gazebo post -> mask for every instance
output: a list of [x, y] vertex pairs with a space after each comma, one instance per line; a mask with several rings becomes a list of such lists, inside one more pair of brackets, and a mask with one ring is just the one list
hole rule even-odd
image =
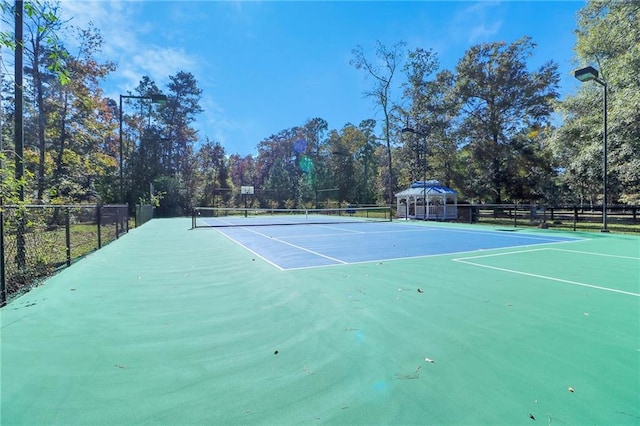
[[[425, 221], [429, 219], [430, 207], [429, 197], [425, 189], [424, 204], [424, 214], [423, 216]], [[425, 187], [426, 189], [426, 185], [425, 183]]]
[[447, 218], [446, 211], [447, 195], [445, 194], [442, 195], [443, 213], [443, 220], [446, 220]]

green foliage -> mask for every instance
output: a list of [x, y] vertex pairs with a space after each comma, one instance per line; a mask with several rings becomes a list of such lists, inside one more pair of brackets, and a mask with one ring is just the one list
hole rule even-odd
[[494, 203], [517, 199], [522, 195], [513, 185], [513, 178], [517, 173], [517, 162], [513, 160], [523, 155], [522, 146], [517, 143], [518, 134], [536, 130], [548, 124], [551, 117], [553, 102], [558, 97], [557, 88], [559, 79], [556, 64], [548, 63], [533, 71], [527, 70], [527, 60], [535, 46], [529, 38], [525, 37], [509, 45], [503, 42], [477, 45], [468, 50], [457, 65], [456, 88], [457, 96], [462, 106], [462, 118], [461, 133], [469, 146], [470, 160], [476, 164], [475, 170], [479, 173], [483, 187], [476, 187], [475, 192], [485, 198], [490, 197]]
[[191, 213], [184, 208], [187, 205], [185, 187], [179, 176], [168, 176], [164, 175], [155, 179], [153, 183], [156, 190], [155, 194], [159, 194], [162, 198], [158, 200], [159, 202], [157, 207], [156, 214], [161, 217], [169, 217], [185, 215]]
[[33, 174], [26, 169], [21, 179], [16, 179], [15, 174], [15, 161], [10, 161], [7, 157], [6, 153], [16, 154], [11, 151], [4, 151], [0, 153], [0, 204], [9, 204], [18, 205], [26, 203], [20, 199], [19, 194], [20, 188], [29, 188], [33, 183]]
[[[600, 71], [602, 79], [607, 82], [608, 96], [608, 163], [609, 203], [640, 204], [640, 128], [637, 124], [640, 120], [640, 83], [634, 70], [640, 69], [640, 9], [638, 2], [626, 0], [619, 1], [605, 0], [601, 1], [589, 1], [581, 10], [578, 16], [578, 24], [576, 50], [578, 63], [595, 65]], [[557, 131], [552, 140], [562, 171], [562, 180], [583, 199], [592, 202], [602, 202], [602, 150], [603, 136], [602, 87], [593, 82], [582, 85], [578, 94], [568, 98], [558, 106], [564, 117], [564, 123]]]
[[157, 192], [146, 194], [143, 196], [138, 198], [138, 204], [145, 205], [151, 205], [157, 208], [160, 207], [161, 201], [166, 195], [166, 192], [160, 191], [155, 191]]

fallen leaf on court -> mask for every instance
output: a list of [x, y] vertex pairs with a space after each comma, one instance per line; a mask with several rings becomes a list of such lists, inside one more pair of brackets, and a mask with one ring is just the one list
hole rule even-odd
[[419, 373], [421, 368], [419, 365], [418, 367], [413, 374], [396, 374], [395, 373], [394, 378], [399, 379], [418, 379], [419, 377]]

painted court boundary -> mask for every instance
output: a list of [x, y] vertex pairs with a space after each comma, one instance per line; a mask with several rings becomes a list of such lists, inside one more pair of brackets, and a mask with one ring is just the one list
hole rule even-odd
[[640, 261], [640, 258], [625, 256], [602, 254], [572, 250], [568, 250], [553, 248], [537, 248], [539, 249], [524, 250], [509, 252], [490, 254], [461, 258], [453, 259], [454, 261], [479, 267], [522, 275], [559, 282], [572, 285], [591, 288], [599, 290], [622, 294], [636, 297], [640, 297], [640, 294], [632, 292], [601, 286], [569, 280], [538, 274], [530, 273], [513, 269], [492, 266], [472, 261], [472, 260], [492, 257], [505, 256], [530, 252], [549, 251], [561, 251], [588, 255], [617, 258]]
[[[267, 234], [250, 227], [237, 227], [243, 231], [269, 241], [274, 242], [314, 257], [325, 259], [331, 263], [319, 265], [284, 266], [259, 249], [248, 247], [246, 243], [229, 234], [226, 229], [216, 231], [261, 259], [281, 271], [285, 271], [322, 268], [334, 266], [424, 258], [449, 255], [458, 256], [469, 253], [477, 253], [479, 249], [465, 250], [403, 256], [397, 257], [393, 256], [375, 257], [364, 260], [346, 260], [334, 255], [329, 255], [297, 244], [293, 241], [286, 241], [300, 238], [307, 239], [313, 239], [314, 235], [294, 234], [288, 234], [276, 236]], [[529, 240], [530, 244], [485, 248], [479, 250], [486, 250], [522, 248], [544, 244], [561, 244], [585, 241], [585, 239], [572, 237], [568, 240], [556, 240], [552, 237], [547, 236], [519, 234], [507, 235], [499, 231], [456, 229], [445, 229], [433, 227], [412, 226], [404, 229], [400, 229], [364, 232], [347, 228], [328, 225], [309, 225], [314, 228], [341, 231], [337, 233], [324, 233], [320, 236], [324, 238], [330, 236], [339, 237], [351, 234], [366, 234], [371, 235], [425, 232], [428, 233], [439, 232], [497, 236], [508, 239]]]

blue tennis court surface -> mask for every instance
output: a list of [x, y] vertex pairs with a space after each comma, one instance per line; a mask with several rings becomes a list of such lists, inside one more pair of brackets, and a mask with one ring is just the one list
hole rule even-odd
[[540, 233], [510, 232], [433, 226], [400, 222], [387, 222], [383, 223], [364, 223], [282, 226], [239, 227], [222, 228], [217, 230], [281, 270], [285, 270], [411, 258], [485, 250], [577, 241], [581, 239]]

